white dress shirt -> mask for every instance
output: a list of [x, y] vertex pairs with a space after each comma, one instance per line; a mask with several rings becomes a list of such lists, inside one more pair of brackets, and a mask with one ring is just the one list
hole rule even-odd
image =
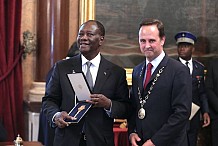
[[[149, 62], [146, 57], [146, 65], [147, 67], [148, 63], [151, 63], [152, 65], [151, 76], [155, 70], [160, 63], [163, 59], [165, 55], [165, 53], [163, 50], [160, 55], [150, 62]], [[146, 72], [147, 74], [147, 69], [146, 69], [144, 78], [144, 82], [145, 82]]]
[[98, 71], [101, 58], [100, 53], [95, 57], [95, 58], [91, 60], [87, 60], [83, 55], [81, 55], [82, 63], [82, 70], [84, 74], [85, 75], [86, 75], [87, 69], [86, 61], [87, 63], [88, 61], [91, 62], [90, 71], [92, 76], [93, 82], [93, 87], [94, 87]]
[[181, 62], [182, 63], [186, 66], [186, 62], [188, 62], [188, 65], [190, 72], [191, 75], [193, 71], [193, 66], [192, 57], [191, 59], [187, 61], [183, 59], [180, 57], [179, 58], [179, 59]]

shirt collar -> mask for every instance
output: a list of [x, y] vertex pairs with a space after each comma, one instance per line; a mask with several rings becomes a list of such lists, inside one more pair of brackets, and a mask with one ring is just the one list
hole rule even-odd
[[92, 64], [93, 65], [96, 67], [99, 67], [100, 62], [101, 58], [101, 56], [99, 52], [98, 55], [94, 58], [91, 60], [87, 60], [81, 53], [82, 65], [82, 66], [86, 64], [86, 62], [90, 61]]
[[190, 66], [192, 63], [192, 57], [191, 59], [187, 61], [183, 59], [180, 57], [179, 56], [179, 61], [180, 59], [181, 63], [186, 64], [186, 62], [189, 62]]
[[[156, 68], [163, 59], [165, 55], [165, 53], [163, 50], [160, 55], [150, 62], [153, 66], [154, 69], [156, 69]], [[149, 62], [147, 59], [146, 57], [146, 67]]]

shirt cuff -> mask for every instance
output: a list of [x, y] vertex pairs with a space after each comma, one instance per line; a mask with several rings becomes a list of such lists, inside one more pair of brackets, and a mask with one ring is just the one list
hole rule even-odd
[[111, 117], [111, 111], [112, 107], [112, 103], [111, 101], [111, 105], [109, 110], [105, 109], [104, 109], [109, 117]]
[[56, 115], [60, 113], [61, 112], [57, 112], [57, 114], [56, 112], [52, 118], [52, 121], [55, 125], [55, 123], [54, 119]]

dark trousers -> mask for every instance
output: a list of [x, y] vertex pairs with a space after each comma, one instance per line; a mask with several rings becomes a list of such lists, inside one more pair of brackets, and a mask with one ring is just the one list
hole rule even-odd
[[188, 130], [188, 140], [189, 146], [195, 146], [197, 145], [197, 141], [198, 133], [200, 129], [200, 112], [198, 112], [193, 118], [190, 122], [190, 126]]
[[87, 146], [86, 143], [86, 135], [84, 134], [82, 134], [80, 141], [80, 142], [79, 146]]

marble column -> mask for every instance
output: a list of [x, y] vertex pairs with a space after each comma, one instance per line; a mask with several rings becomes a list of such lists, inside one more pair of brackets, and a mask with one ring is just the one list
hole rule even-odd
[[66, 57], [67, 52], [69, 43], [69, 0], [38, 0], [38, 8], [37, 35], [37, 45], [36, 66], [36, 76], [35, 81], [45, 81], [45, 78], [48, 72], [55, 62], [62, 59]]
[[36, 62], [36, 67], [35, 80], [32, 84], [32, 88], [29, 90], [29, 94], [28, 98], [25, 102], [27, 108], [28, 124], [28, 141], [38, 141], [39, 119], [39, 114], [41, 106], [41, 100], [44, 95], [45, 91], [45, 84], [46, 76], [48, 72], [55, 62], [64, 58], [65, 58], [68, 50], [69, 42], [69, 14], [70, 0], [37, 0], [37, 23], [36, 27], [37, 31], [37, 39]]

